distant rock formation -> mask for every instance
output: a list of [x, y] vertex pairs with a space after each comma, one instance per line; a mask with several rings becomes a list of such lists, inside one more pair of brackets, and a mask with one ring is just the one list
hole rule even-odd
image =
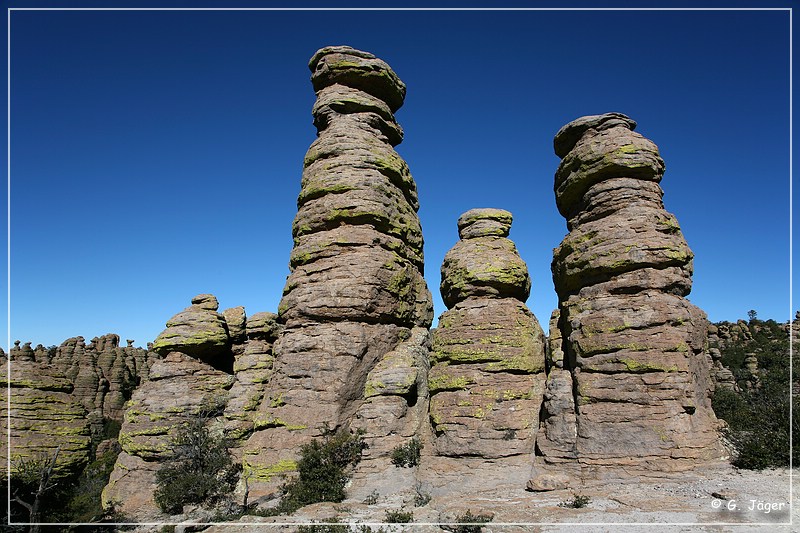
[[[157, 357], [155, 353], [131, 346], [119, 348], [119, 335], [109, 334], [93, 338], [89, 347], [81, 336], [65, 340], [59, 347], [47, 349], [41, 345], [31, 348], [31, 342], [21, 344], [18, 340], [8, 354], [11, 360], [11, 462], [52, 455], [60, 446], [56, 470], [59, 476], [75, 476], [88, 461], [92, 443], [97, 444], [102, 437], [105, 424], [110, 420], [121, 421], [124, 405], [140, 382], [147, 379], [149, 367]], [[3, 428], [6, 427], [6, 406], [4, 401], [1, 407]], [[4, 438], [0, 446], [6, 454], [6, 442]], [[2, 373], [5, 377], [6, 365], [3, 361]]]
[[708, 353], [711, 358], [711, 362], [710, 369], [712, 381], [716, 389], [727, 389], [735, 391], [739, 389], [734, 375], [729, 368], [725, 367], [722, 361], [722, 356], [721, 349], [723, 345], [719, 335], [720, 329], [717, 324], [709, 324], [708, 331]]
[[[0, 402], [0, 426], [6, 438], [0, 439], [0, 447], [3, 459], [8, 456], [13, 470], [23, 462], [34, 461], [50, 461], [59, 449], [54, 471], [54, 477], [68, 477], [80, 472], [90, 459], [91, 443], [91, 430], [86, 410], [73, 394], [74, 385], [64, 374], [49, 364], [35, 361], [29, 342], [20, 348], [18, 340], [15, 347], [10, 350], [10, 376], [7, 372], [7, 361], [4, 357], [0, 362], [0, 375], [3, 381], [8, 383], [10, 395], [10, 413], [5, 402]], [[5, 476], [6, 464], [4, 460], [2, 467]]]
[[512, 220], [511, 212], [498, 209], [473, 209], [463, 214], [458, 221], [460, 240], [446, 255], [442, 267], [441, 293], [449, 309], [441, 316], [433, 337], [432, 366], [428, 381], [431, 398], [430, 415], [436, 435], [436, 449], [439, 454], [451, 456], [480, 456], [488, 459], [506, 456], [532, 453], [544, 386], [545, 348], [544, 334], [537, 320], [525, 305], [531, 285], [526, 264], [520, 257], [513, 242], [507, 238]]
[[75, 385], [74, 394], [87, 411], [94, 424], [101, 422], [103, 418], [121, 421], [125, 402], [129, 399], [134, 389], [140, 382], [148, 379], [149, 369], [157, 358], [157, 354], [130, 345], [124, 348], [119, 347], [120, 336], [111, 333], [91, 339], [91, 344], [87, 346], [83, 337], [74, 337], [66, 340], [59, 346], [49, 362], [68, 377]]
[[722, 456], [718, 441], [718, 424], [710, 405], [710, 381], [706, 346], [707, 322], [704, 313], [685, 299], [691, 288], [692, 256], [675, 217], [664, 210], [660, 182], [665, 167], [654, 143], [634, 132], [635, 122], [623, 114], [611, 113], [580, 118], [564, 126], [554, 138], [555, 153], [563, 159], [555, 175], [556, 204], [570, 232], [555, 251], [551, 269], [560, 306], [556, 325], [561, 336], [564, 372], [554, 360], [546, 388], [542, 429], [537, 440], [537, 464], [531, 486], [537, 488], [537, 477], [549, 465], [564, 465], [560, 468], [584, 475], [604, 476], [603, 466], [622, 466], [634, 471], [679, 471]]
[[256, 419], [256, 429], [243, 454], [244, 475], [250, 479], [254, 497], [277, 487], [279, 474], [294, 470], [300, 444], [320, 435], [323, 428], [365, 428], [372, 457], [385, 456], [394, 439], [376, 441], [377, 436], [414, 434], [423, 402], [417, 402], [427, 363], [418, 354], [427, 351], [427, 331], [432, 319], [432, 298], [423, 277], [423, 237], [416, 211], [419, 207], [416, 186], [405, 162], [392, 147], [402, 141], [402, 130], [392, 114], [402, 105], [406, 87], [386, 63], [367, 52], [343, 46], [319, 49], [309, 63], [317, 99], [312, 111], [319, 136], [306, 153], [296, 216], [293, 225], [294, 246], [290, 258], [290, 273], [279, 308], [279, 322], [285, 325], [274, 345], [275, 371]]

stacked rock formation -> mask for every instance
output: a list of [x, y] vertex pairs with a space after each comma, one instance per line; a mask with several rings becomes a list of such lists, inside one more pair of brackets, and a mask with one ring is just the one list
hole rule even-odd
[[150, 369], [149, 380], [137, 388], [127, 405], [119, 438], [122, 451], [119, 455], [108, 484], [103, 491], [104, 507], [117, 501], [122, 512], [133, 519], [144, 521], [158, 517], [160, 512], [153, 500], [156, 472], [173, 453], [173, 439], [182, 423], [193, 417], [202, 417], [213, 430], [224, 431], [225, 421], [223, 414], [229, 399], [229, 390], [234, 386], [232, 345], [224, 315], [217, 312], [218, 302], [212, 294], [202, 294], [192, 298], [192, 305], [170, 319], [165, 330], [159, 335], [153, 345], [154, 350], [162, 356]]
[[7, 366], [5, 358], [0, 362], [0, 373], [3, 381], [8, 383], [10, 396], [10, 414], [4, 401], [0, 406], [0, 426], [9, 439], [2, 439], [0, 449], [4, 458], [8, 457], [13, 469], [24, 461], [51, 461], [58, 451], [54, 471], [56, 477], [66, 477], [78, 474], [90, 459], [91, 433], [87, 412], [73, 394], [74, 384], [56, 368], [46, 363], [34, 361], [33, 352], [28, 342], [21, 348], [18, 343], [10, 352], [10, 375], [7, 374]]
[[532, 453], [544, 385], [545, 351], [544, 336], [539, 323], [524, 303], [529, 295], [531, 285], [526, 264], [520, 257], [513, 242], [507, 238], [512, 220], [511, 213], [498, 209], [473, 209], [463, 214], [458, 221], [460, 241], [446, 254], [442, 268], [441, 294], [449, 310], [442, 315], [433, 336], [432, 367], [429, 374], [430, 414], [436, 436], [436, 450], [441, 455], [493, 458]]
[[[555, 152], [562, 160], [555, 177], [556, 202], [570, 232], [555, 251], [551, 270], [559, 300], [558, 328], [562, 337], [563, 371], [549, 373], [542, 429], [537, 440], [538, 466], [565, 462], [587, 468], [617, 465], [659, 472], [682, 470], [721, 456], [716, 421], [708, 399], [711, 387], [706, 349], [707, 322], [704, 313], [685, 299], [691, 288], [692, 256], [674, 216], [664, 210], [660, 183], [665, 167], [655, 144], [634, 131], [635, 122], [623, 114], [610, 114], [583, 117], [563, 126], [554, 139]], [[573, 405], [574, 413], [565, 413]]]
[[[317, 99], [312, 111], [319, 136], [306, 153], [297, 213], [293, 225], [294, 247], [290, 257], [290, 272], [279, 308], [279, 321], [286, 326], [275, 343], [275, 370], [269, 389], [274, 392], [261, 404], [254, 434], [243, 453], [244, 473], [254, 482], [278, 482], [274, 475], [293, 470], [300, 443], [320, 434], [323, 426], [334, 428], [353, 427], [357, 417], [369, 436], [387, 434], [407, 425], [401, 407], [415, 404], [418, 391], [414, 385], [425, 366], [414, 354], [427, 343], [427, 336], [412, 329], [429, 327], [432, 319], [432, 301], [423, 276], [423, 237], [416, 212], [419, 206], [415, 184], [406, 164], [393, 148], [402, 140], [402, 130], [393, 117], [405, 97], [405, 86], [388, 65], [371, 54], [343, 46], [319, 49], [309, 63]], [[392, 396], [380, 410], [393, 416], [356, 415], [368, 399], [374, 404]], [[376, 376], [386, 367], [398, 372], [400, 383], [382, 381]]]
[[150, 367], [158, 356], [154, 353], [130, 345], [124, 348], [119, 346], [120, 336], [115, 334], [109, 334], [93, 338], [90, 345], [86, 345], [83, 337], [76, 337], [65, 340], [57, 349], [50, 362], [70, 379], [75, 385], [75, 395], [90, 414], [90, 418], [122, 420], [124, 404], [130, 397], [135, 387], [143, 380], [147, 380]]
[[223, 312], [230, 331], [238, 330], [244, 333], [237, 336], [232, 335], [232, 348], [235, 358], [233, 369], [236, 380], [230, 391], [230, 400], [225, 408], [226, 430], [228, 437], [238, 442], [242, 442], [254, 432], [256, 412], [265, 396], [272, 373], [274, 360], [273, 351], [273, 344], [283, 327], [277, 322], [277, 314], [266, 312], [256, 313], [249, 317], [245, 317], [243, 308], [237, 307]]

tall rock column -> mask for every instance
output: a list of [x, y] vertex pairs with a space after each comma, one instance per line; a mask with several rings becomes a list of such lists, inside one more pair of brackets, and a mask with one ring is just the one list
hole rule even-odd
[[[294, 247], [290, 257], [290, 272], [279, 308], [279, 320], [285, 326], [274, 345], [274, 372], [255, 421], [255, 431], [244, 450], [243, 463], [253, 497], [267, 490], [265, 486], [280, 483], [276, 475], [294, 469], [300, 443], [320, 435], [323, 428], [363, 427], [369, 439], [405, 426], [410, 406], [415, 406], [420, 392], [417, 375], [425, 370], [427, 361], [415, 354], [427, 353], [427, 331], [432, 319], [432, 301], [423, 276], [423, 240], [418, 215], [417, 189], [406, 164], [393, 148], [402, 140], [402, 130], [392, 115], [402, 105], [406, 87], [386, 63], [371, 54], [343, 46], [319, 49], [309, 63], [317, 99], [312, 111], [318, 135], [306, 154], [296, 217], [293, 224]], [[365, 408], [365, 403], [374, 403], [382, 397], [396, 397], [378, 410]], [[393, 371], [401, 382], [380, 381], [383, 370]], [[382, 412], [393, 416], [374, 416]]]
[[431, 396], [430, 415], [436, 437], [436, 451], [443, 456], [477, 456], [489, 458], [532, 454], [544, 384], [545, 353], [543, 332], [537, 320], [524, 303], [529, 294], [531, 285], [526, 264], [518, 254], [514, 243], [507, 238], [512, 220], [511, 212], [498, 209], [473, 209], [463, 214], [458, 221], [460, 240], [446, 255], [442, 267], [441, 293], [449, 310], [442, 315], [433, 337], [432, 366], [428, 382]]
[[545, 398], [542, 427], [537, 444], [539, 466], [555, 463], [577, 463], [586, 475], [602, 475], [599, 466], [622, 466], [645, 471], [678, 471], [721, 456], [716, 419], [709, 403], [710, 379], [706, 349], [707, 321], [704, 313], [685, 298], [690, 291], [693, 255], [674, 216], [664, 210], [660, 183], [665, 167], [655, 144], [634, 131], [636, 123], [623, 114], [611, 113], [580, 118], [564, 126], [554, 138], [555, 152], [562, 160], [554, 178], [557, 208], [566, 219], [569, 233], [554, 253], [552, 272], [561, 312], [554, 315], [563, 343], [563, 361], [552, 361]]

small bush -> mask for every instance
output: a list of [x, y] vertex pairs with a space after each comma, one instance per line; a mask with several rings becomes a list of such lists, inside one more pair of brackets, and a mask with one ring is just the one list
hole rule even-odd
[[431, 494], [423, 490], [421, 483], [417, 483], [415, 487], [415, 491], [414, 504], [415, 507], [422, 507], [426, 505], [430, 502], [432, 498]]
[[367, 446], [363, 439], [363, 430], [355, 434], [344, 431], [334, 433], [326, 431], [322, 441], [315, 439], [301, 447], [301, 456], [297, 465], [297, 477], [284, 484], [282, 488], [284, 495], [277, 509], [282, 514], [289, 514], [306, 505], [321, 502], [340, 502], [346, 498], [345, 487], [350, 475], [349, 469], [354, 466], [361, 460], [362, 452]]
[[154, 493], [154, 500], [163, 512], [170, 514], [179, 514], [186, 504], [214, 503], [233, 490], [238, 479], [239, 467], [233, 463], [227, 448], [225, 439], [212, 435], [206, 425], [204, 416], [192, 420], [180, 428], [174, 440], [174, 455], [156, 474], [157, 487]]
[[413, 521], [413, 512], [408, 512], [401, 510], [388, 510], [385, 512], [386, 516], [386, 523], [409, 523]]
[[298, 533], [347, 533], [351, 530], [347, 524], [342, 524], [338, 518], [331, 518], [327, 520], [328, 524], [318, 524], [302, 525], [297, 528]]
[[456, 533], [479, 533], [483, 530], [484, 524], [492, 521], [493, 517], [492, 515], [484, 514], [473, 515], [469, 509], [464, 515], [456, 516], [455, 521], [456, 525], [451, 526], [443, 525], [441, 527], [446, 530]]
[[582, 508], [587, 506], [591, 501], [589, 497], [581, 495], [573, 495], [573, 498], [570, 500], [563, 501], [558, 504], [559, 507], [570, 508]]
[[391, 459], [393, 464], [398, 467], [410, 467], [418, 465], [420, 459], [423, 446], [415, 436], [408, 442], [393, 449]]
[[369, 505], [373, 505], [377, 503], [379, 499], [380, 494], [376, 491], [378, 490], [373, 490], [363, 501], [364, 504]]

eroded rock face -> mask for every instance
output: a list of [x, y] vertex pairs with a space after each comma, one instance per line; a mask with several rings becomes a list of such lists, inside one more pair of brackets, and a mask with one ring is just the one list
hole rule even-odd
[[556, 320], [563, 344], [563, 364], [554, 361], [548, 379], [542, 427], [537, 444], [541, 455], [539, 465], [567, 462], [588, 466], [620, 465], [661, 472], [681, 470], [721, 456], [716, 420], [710, 406], [709, 358], [705, 351], [708, 324], [704, 313], [684, 298], [690, 292], [693, 256], [674, 216], [664, 210], [659, 184], [665, 167], [655, 144], [633, 131], [636, 122], [619, 113], [580, 118], [564, 127], [555, 137], [555, 150], [562, 160], [555, 177], [556, 202], [570, 232], [555, 251], [551, 269], [561, 308]]
[[511, 213], [497, 209], [474, 209], [461, 216], [458, 223], [461, 240], [446, 254], [442, 269], [441, 291], [449, 310], [442, 315], [433, 336], [432, 367], [429, 374], [430, 416], [436, 435], [436, 449], [439, 454], [449, 456], [475, 455], [490, 458], [532, 453], [544, 386], [545, 352], [543, 332], [538, 322], [524, 303], [530, 293], [530, 281], [526, 265], [517, 252], [515, 245], [507, 238], [512, 219]]
[[[290, 273], [279, 308], [279, 322], [285, 326], [274, 344], [275, 369], [254, 424], [256, 430], [243, 452], [245, 475], [250, 477], [253, 496], [258, 494], [257, 483], [277, 485], [277, 474], [293, 470], [300, 443], [321, 434], [322, 427], [362, 427], [369, 438], [390, 434], [407, 435], [420, 417], [407, 411], [415, 403], [426, 368], [427, 329], [432, 321], [432, 301], [423, 276], [422, 232], [416, 212], [419, 207], [416, 186], [406, 164], [392, 147], [402, 141], [402, 130], [392, 115], [402, 104], [406, 88], [386, 63], [368, 53], [339, 45], [318, 50], [309, 63], [317, 99], [312, 112], [319, 135], [306, 154], [296, 217], [293, 226], [294, 246], [290, 259]], [[377, 444], [369, 453], [386, 455]]]
[[[243, 443], [255, 429], [257, 411], [268, 390], [268, 384], [272, 375], [274, 360], [273, 345], [283, 327], [277, 320], [277, 315], [269, 312], [261, 312], [245, 318], [243, 308], [241, 314], [241, 327], [245, 333], [243, 341], [233, 343], [235, 358], [233, 369], [235, 381], [230, 391], [230, 398], [224, 413], [226, 420], [225, 428], [228, 437], [239, 443]], [[240, 308], [235, 308], [238, 322]], [[223, 313], [227, 318], [230, 313]]]
[[[22, 461], [51, 461], [58, 448], [58, 455], [53, 474], [58, 478], [72, 476], [80, 472], [90, 459], [91, 430], [86, 410], [73, 395], [74, 383], [57, 369], [46, 363], [38, 362], [33, 359], [32, 351], [11, 348], [10, 352], [11, 372], [8, 376], [6, 358], [0, 359], [0, 374], [4, 383], [8, 379], [10, 395], [10, 432], [8, 425], [6, 401], [0, 405], [0, 424], [4, 435], [10, 435], [10, 451], [4, 438], [0, 444], [3, 458], [10, 456], [12, 469]], [[4, 476], [6, 468], [5, 462], [2, 467]], [[21, 354], [21, 359], [16, 359], [17, 354]]]
[[170, 319], [166, 325], [166, 329], [155, 339], [152, 350], [162, 355], [166, 355], [173, 351], [178, 351], [202, 360], [217, 368], [230, 371], [233, 361], [231, 349], [231, 339], [225, 317], [217, 311], [219, 306], [216, 298], [209, 294], [201, 294], [194, 297], [191, 305]]
[[[230, 430], [228, 420], [224, 415], [230, 396], [230, 391], [236, 381], [232, 371], [234, 357], [225, 317], [217, 312], [218, 304], [214, 295], [203, 294], [192, 298], [192, 305], [168, 321], [166, 330], [159, 335], [153, 348], [163, 356], [149, 368], [149, 379], [136, 389], [126, 406], [119, 441], [122, 449], [108, 483], [103, 492], [103, 502], [106, 507], [115, 501], [123, 514], [141, 522], [156, 519], [161, 515], [154, 501], [155, 474], [167, 459], [172, 458], [174, 438], [182, 424], [190, 419], [201, 417], [212, 430], [222, 432]], [[246, 319], [243, 309], [235, 309], [229, 313], [238, 328], [246, 328]]]

